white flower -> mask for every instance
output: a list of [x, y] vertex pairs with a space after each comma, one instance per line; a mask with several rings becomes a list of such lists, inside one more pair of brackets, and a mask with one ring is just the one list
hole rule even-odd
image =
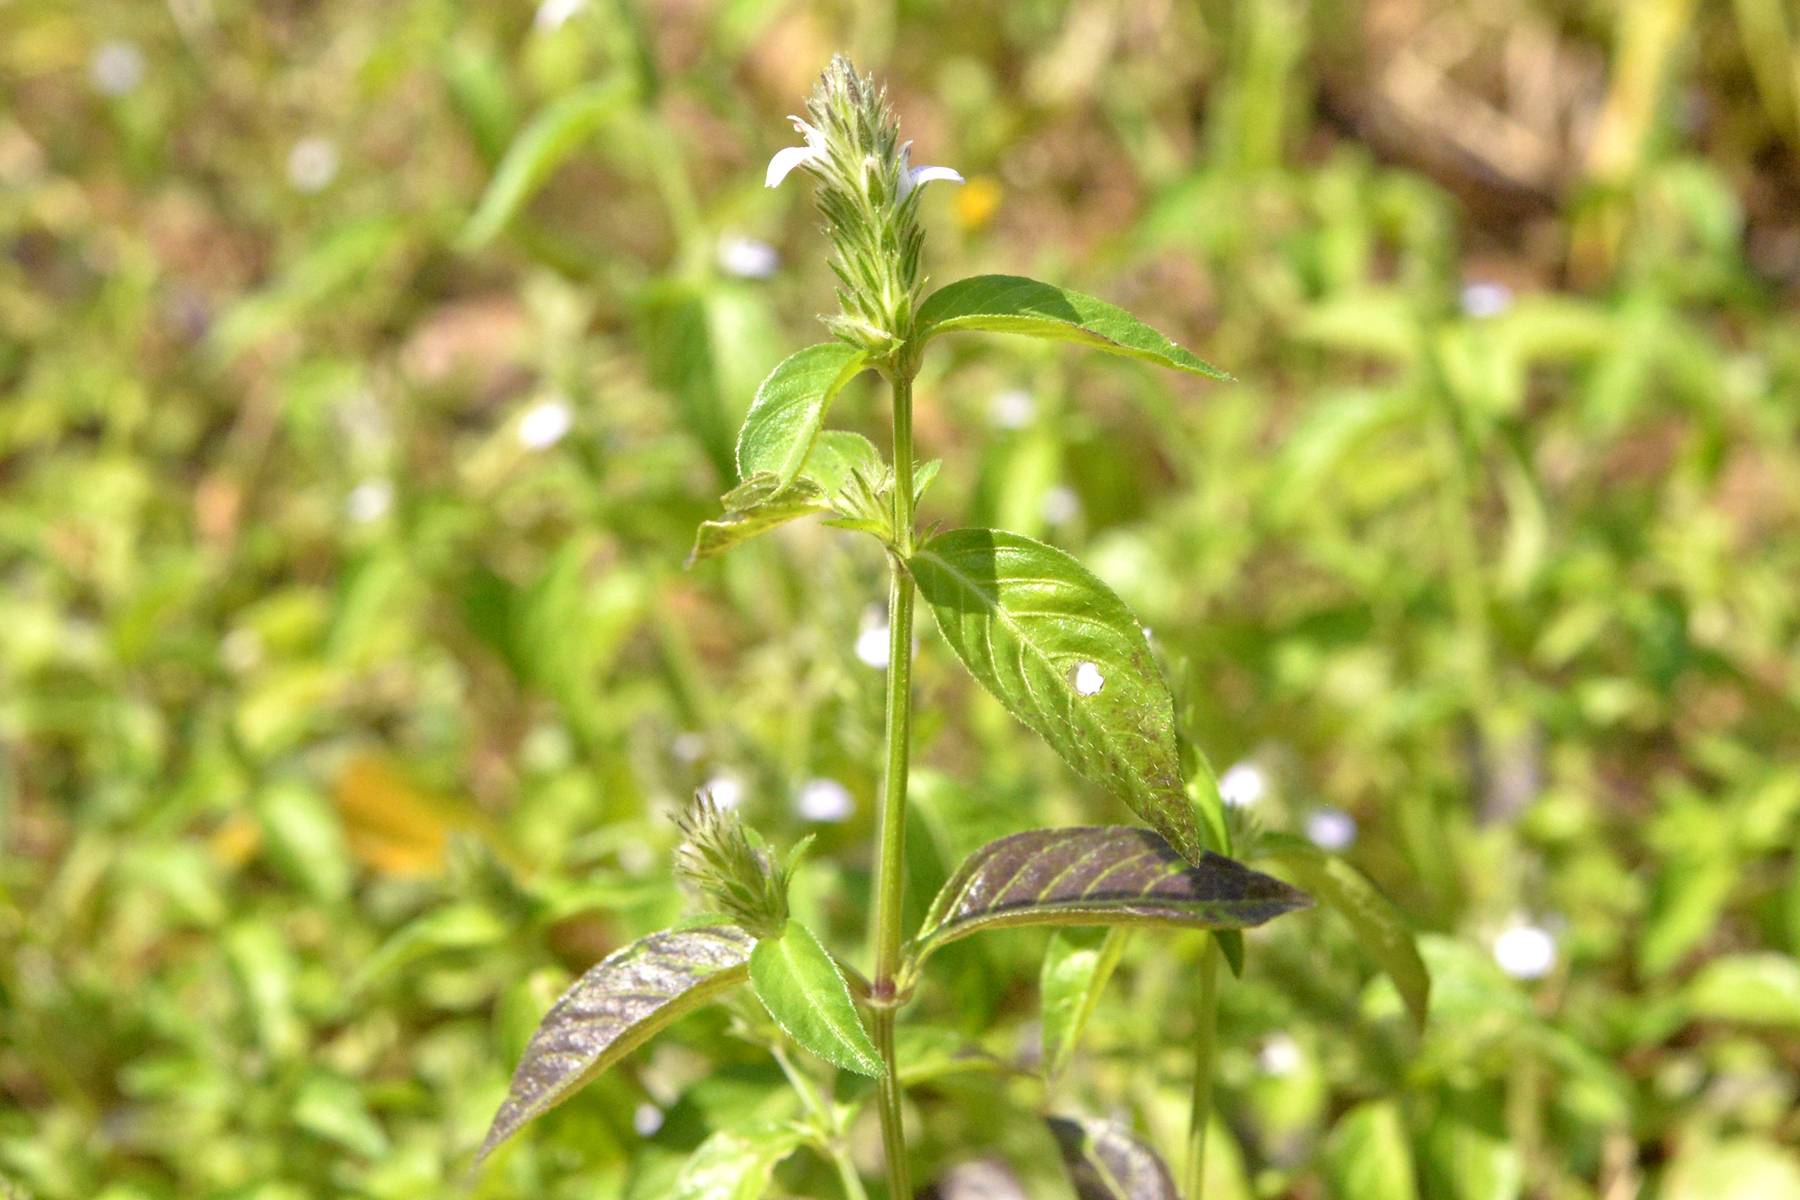
[[880, 670], [888, 666], [890, 658], [890, 627], [882, 608], [875, 606], [865, 613], [860, 631], [856, 639], [854, 652], [857, 658], [869, 667]]
[[910, 147], [912, 143], [908, 141], [901, 146], [900, 153], [902, 171], [900, 179], [899, 195], [902, 200], [914, 189], [926, 183], [939, 180], [961, 184], [965, 182], [964, 177], [952, 168], [940, 166], [929, 166], [914, 168], [910, 167]]
[[1493, 955], [1496, 962], [1505, 973], [1517, 979], [1536, 980], [1548, 974], [1556, 962], [1557, 948], [1555, 936], [1542, 926], [1519, 922], [1500, 933], [1493, 943]]
[[633, 1114], [633, 1130], [643, 1137], [651, 1137], [661, 1129], [665, 1119], [663, 1111], [656, 1104], [645, 1102], [638, 1105]]
[[1472, 282], [1464, 287], [1461, 294], [1461, 304], [1465, 314], [1476, 319], [1491, 318], [1504, 312], [1512, 305], [1513, 293], [1507, 285], [1491, 282]]
[[1063, 525], [1075, 520], [1082, 513], [1082, 506], [1078, 493], [1066, 485], [1057, 485], [1047, 490], [1041, 504], [1042, 514], [1046, 522], [1052, 525]]
[[800, 790], [795, 805], [796, 811], [801, 818], [809, 821], [835, 823], [847, 820], [854, 813], [854, 800], [848, 789], [838, 780], [822, 777], [807, 781]]
[[1031, 393], [1021, 387], [999, 391], [990, 399], [988, 416], [993, 425], [1000, 429], [1013, 430], [1024, 428], [1031, 423], [1036, 414], [1036, 402]]
[[1274, 1034], [1264, 1041], [1258, 1053], [1258, 1065], [1265, 1074], [1275, 1077], [1283, 1077], [1293, 1074], [1302, 1064], [1303, 1056], [1299, 1046], [1292, 1036], [1285, 1034]]
[[1329, 852], [1341, 852], [1354, 844], [1358, 835], [1357, 823], [1350, 814], [1332, 807], [1324, 807], [1310, 814], [1305, 823], [1306, 837], [1316, 846]]
[[737, 278], [761, 280], [771, 277], [780, 266], [780, 258], [775, 248], [764, 242], [748, 237], [734, 235], [721, 238], [717, 250], [717, 263], [724, 272]]
[[534, 26], [541, 31], [553, 31], [562, 27], [584, 6], [586, 0], [542, 0], [534, 16]]
[[321, 191], [335, 179], [339, 169], [339, 151], [334, 141], [322, 136], [308, 136], [295, 143], [290, 152], [287, 162], [287, 172], [290, 183], [300, 192], [313, 193]]
[[108, 96], [122, 96], [134, 90], [141, 82], [145, 72], [145, 60], [142, 52], [134, 42], [122, 40], [110, 40], [98, 47], [90, 62], [90, 74], [96, 89]]
[[744, 789], [742, 781], [737, 776], [722, 772], [708, 780], [703, 787], [718, 808], [727, 810], [737, 808], [741, 801]]
[[821, 161], [826, 155], [825, 138], [823, 132], [802, 119], [790, 115], [789, 120], [804, 137], [806, 144], [801, 147], [789, 147], [777, 152], [770, 161], [765, 177], [765, 187], [773, 188], [779, 185], [792, 170], [808, 162]]
[[357, 484], [346, 497], [346, 513], [352, 521], [361, 524], [371, 523], [386, 515], [391, 508], [394, 495], [393, 483], [385, 479], [370, 479]]
[[683, 731], [675, 736], [671, 744], [671, 751], [677, 760], [686, 763], [692, 763], [698, 761], [706, 751], [706, 740], [699, 732]]
[[1261, 769], [1249, 762], [1240, 762], [1229, 768], [1219, 782], [1219, 793], [1222, 800], [1228, 807], [1241, 808], [1252, 806], [1265, 794], [1267, 787], [1266, 779]]
[[572, 425], [572, 414], [568, 404], [560, 399], [551, 399], [539, 403], [528, 409], [521, 419], [518, 428], [519, 440], [527, 449], [540, 450], [553, 446], [567, 434]]

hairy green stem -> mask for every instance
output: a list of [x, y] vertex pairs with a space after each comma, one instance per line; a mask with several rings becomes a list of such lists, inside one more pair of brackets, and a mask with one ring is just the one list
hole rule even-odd
[[886, 1068], [879, 1086], [880, 1112], [890, 1200], [910, 1200], [911, 1190], [907, 1166], [901, 1090], [894, 1047], [894, 1025], [897, 1001], [896, 977], [901, 967], [905, 808], [910, 753], [911, 671], [914, 585], [902, 559], [911, 551], [914, 518], [911, 374], [897, 373], [891, 377], [893, 392], [893, 558], [890, 564], [888, 686], [886, 704], [886, 767], [879, 823], [879, 851], [873, 938], [875, 963], [872, 984], [874, 1038]]
[[1202, 951], [1194, 1042], [1194, 1063], [1192, 1083], [1192, 1096], [1184, 1194], [1188, 1200], [1201, 1200], [1204, 1185], [1206, 1141], [1211, 1119], [1213, 1085], [1216, 1057], [1220, 954], [1215, 935], [1208, 934]]

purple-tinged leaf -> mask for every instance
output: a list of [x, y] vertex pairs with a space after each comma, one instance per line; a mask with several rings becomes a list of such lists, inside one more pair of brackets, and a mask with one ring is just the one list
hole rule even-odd
[[745, 979], [754, 939], [736, 926], [717, 925], [657, 932], [620, 949], [584, 973], [551, 1008], [528, 1043], [504, 1101], [477, 1155], [477, 1163], [520, 1127], [556, 1105], [670, 1023]]
[[1131, 1132], [1110, 1122], [1052, 1116], [1046, 1119], [1061, 1152], [1078, 1200], [1181, 1200], [1170, 1172], [1156, 1151]]
[[1251, 927], [1311, 903], [1305, 893], [1220, 855], [1207, 853], [1197, 865], [1187, 861], [1156, 832], [1128, 825], [1035, 830], [999, 839], [972, 853], [940, 891], [912, 945], [916, 962], [942, 945], [991, 926], [1156, 924], [1208, 929]]

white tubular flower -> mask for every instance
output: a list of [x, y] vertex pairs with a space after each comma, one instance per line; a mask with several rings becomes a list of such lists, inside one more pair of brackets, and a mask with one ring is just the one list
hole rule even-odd
[[770, 161], [765, 178], [765, 188], [775, 188], [797, 167], [809, 162], [822, 161], [826, 154], [825, 136], [821, 130], [799, 117], [790, 115], [790, 119], [796, 130], [804, 136], [806, 145], [799, 147], [788, 147], [777, 152]]
[[899, 152], [901, 167], [899, 194], [902, 201], [916, 188], [930, 182], [940, 180], [961, 184], [966, 181], [960, 173], [952, 168], [941, 166], [910, 167], [910, 147], [912, 143], [908, 141], [902, 145]]

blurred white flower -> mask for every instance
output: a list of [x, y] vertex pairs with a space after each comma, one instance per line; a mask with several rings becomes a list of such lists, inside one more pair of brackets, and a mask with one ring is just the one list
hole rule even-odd
[[1045, 520], [1052, 525], [1062, 525], [1074, 520], [1081, 514], [1082, 507], [1079, 495], [1072, 489], [1066, 486], [1058, 485], [1051, 488], [1045, 493], [1042, 503], [1042, 513]]
[[145, 75], [145, 59], [143, 53], [135, 43], [122, 39], [114, 39], [101, 44], [96, 50], [90, 62], [90, 76], [96, 89], [107, 96], [122, 96], [136, 89]]
[[1277, 1033], [1267, 1038], [1262, 1044], [1258, 1052], [1258, 1065], [1264, 1074], [1277, 1077], [1292, 1075], [1301, 1065], [1303, 1057], [1298, 1043], [1290, 1035]]
[[1016, 430], [1028, 426], [1036, 416], [1036, 401], [1030, 392], [1021, 388], [1011, 388], [995, 393], [990, 401], [988, 413], [991, 423], [999, 429]]
[[801, 787], [795, 806], [798, 815], [806, 821], [837, 823], [847, 820], [854, 813], [854, 800], [848, 789], [840, 782], [834, 779], [821, 777], [809, 780]]
[[531, 450], [543, 450], [553, 446], [567, 434], [572, 426], [573, 417], [569, 404], [561, 399], [550, 399], [539, 402], [526, 411], [519, 423], [518, 436], [522, 445]]
[[230, 670], [236, 673], [247, 673], [261, 664], [264, 656], [263, 640], [255, 629], [245, 627], [235, 627], [222, 638], [219, 646], [221, 662]]
[[1316, 847], [1333, 852], [1340, 852], [1354, 845], [1358, 835], [1358, 824], [1351, 815], [1337, 808], [1323, 807], [1308, 815], [1305, 825], [1306, 836]]
[[549, 32], [560, 28], [570, 20], [585, 4], [585, 0], [542, 0], [534, 15], [534, 27], [540, 31]]
[[1543, 978], [1554, 967], [1557, 956], [1557, 944], [1553, 934], [1541, 926], [1519, 921], [1501, 932], [1493, 943], [1493, 954], [1496, 962], [1505, 973], [1517, 979], [1532, 980]]
[[1073, 683], [1076, 690], [1081, 696], [1092, 696], [1097, 694], [1104, 688], [1105, 678], [1098, 665], [1090, 660], [1079, 663], [1074, 674]]
[[351, 521], [361, 524], [372, 523], [384, 517], [391, 509], [394, 496], [394, 487], [390, 480], [377, 478], [362, 481], [351, 490], [346, 499], [345, 511]]
[[665, 1117], [661, 1108], [651, 1102], [645, 1102], [638, 1105], [633, 1114], [633, 1127], [636, 1133], [643, 1137], [651, 1137], [663, 1127]]
[[766, 279], [775, 274], [780, 264], [780, 257], [774, 247], [762, 241], [739, 235], [729, 235], [720, 239], [717, 250], [717, 261], [721, 270], [735, 277], [747, 279]]
[[729, 773], [720, 773], [707, 780], [703, 788], [710, 796], [715, 805], [721, 809], [736, 809], [743, 798], [744, 788], [741, 778]]
[[293, 187], [304, 193], [315, 193], [323, 190], [336, 178], [340, 164], [338, 147], [334, 141], [324, 136], [312, 135], [301, 139], [291, 148], [287, 162], [287, 176]]
[[1513, 291], [1504, 284], [1478, 281], [1467, 284], [1461, 292], [1461, 305], [1465, 314], [1476, 319], [1486, 319], [1502, 314], [1510, 308], [1513, 300]]
[[705, 751], [706, 743], [704, 736], [697, 732], [685, 731], [676, 735], [671, 744], [671, 751], [677, 760], [684, 763], [692, 763], [698, 761]]
[[883, 612], [878, 607], [865, 614], [855, 645], [855, 656], [865, 664], [876, 669], [886, 669], [890, 658], [890, 627]]
[[1267, 789], [1266, 777], [1260, 768], [1249, 762], [1240, 762], [1229, 768], [1219, 781], [1219, 793], [1222, 800], [1228, 807], [1241, 808], [1252, 806], [1263, 797]]

